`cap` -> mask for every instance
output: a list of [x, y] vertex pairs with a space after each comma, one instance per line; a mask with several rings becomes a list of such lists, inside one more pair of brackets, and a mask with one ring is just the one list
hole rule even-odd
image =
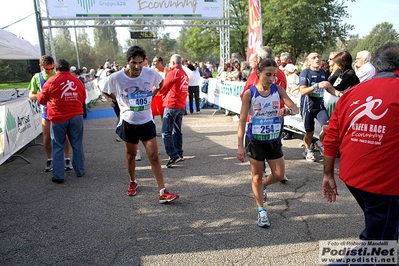
[[284, 68], [284, 70], [286, 70], [292, 73], [292, 71], [293, 73], [296, 69], [295, 65], [291, 64], [287, 64]]
[[70, 69], [71, 72], [76, 71], [77, 68], [75, 66], [71, 66]]
[[87, 70], [87, 68], [85, 67], [81, 68], [84, 70]]

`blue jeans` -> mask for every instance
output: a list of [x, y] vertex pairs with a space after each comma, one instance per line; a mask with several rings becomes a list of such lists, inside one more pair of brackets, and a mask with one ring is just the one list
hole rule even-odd
[[64, 179], [64, 149], [66, 141], [66, 135], [68, 135], [72, 148], [73, 153], [72, 158], [72, 165], [75, 171], [77, 176], [80, 177], [85, 173], [85, 159], [83, 145], [83, 134], [84, 130], [83, 125], [83, 115], [78, 115], [66, 121], [59, 123], [51, 124], [50, 131], [52, 142], [53, 164], [53, 177], [56, 179]]
[[162, 130], [162, 136], [164, 143], [165, 149], [168, 156], [172, 157], [183, 156], [183, 152], [182, 148], [183, 142], [183, 138], [181, 130], [182, 121], [184, 113], [185, 113], [185, 109], [175, 108], [165, 108], [163, 117]]
[[393, 196], [381, 195], [367, 192], [347, 185], [348, 188], [358, 203], [361, 209], [363, 210], [365, 219], [365, 228], [360, 235], [360, 240], [394, 240], [398, 241], [399, 217], [399, 196]]

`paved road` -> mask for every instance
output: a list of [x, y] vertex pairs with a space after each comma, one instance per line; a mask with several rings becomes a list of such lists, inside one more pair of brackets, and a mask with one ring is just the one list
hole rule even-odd
[[[287, 175], [290, 180], [287, 184], [276, 184], [269, 187], [267, 208], [272, 226], [266, 230], [256, 226], [257, 210], [252, 194], [249, 163], [241, 163], [235, 158], [237, 143], [236, 131], [239, 124], [219, 111], [212, 117], [213, 109], [204, 109], [200, 114], [188, 115], [183, 118], [184, 148], [185, 161], [169, 169], [165, 167], [167, 159], [161, 137], [158, 141], [167, 187], [172, 191], [180, 194], [181, 198], [174, 203], [161, 205], [157, 200], [157, 188], [146, 157], [137, 164], [137, 177], [139, 184], [137, 195], [132, 198], [125, 195], [128, 183], [123, 144], [115, 141], [114, 129], [116, 117], [85, 120], [84, 146], [86, 155], [87, 173], [83, 178], [76, 178], [73, 171], [68, 173], [64, 184], [51, 183], [51, 173], [43, 173], [45, 156], [41, 146], [31, 146], [22, 153], [32, 164], [15, 157], [0, 166], [0, 265], [223, 265], [318, 265], [318, 241], [334, 239], [356, 239], [363, 227], [363, 217], [360, 209], [343, 184], [339, 181], [338, 186], [340, 195], [337, 203], [326, 203], [321, 195], [322, 162], [310, 163], [303, 160], [301, 154], [300, 137], [283, 141]], [[108, 108], [107, 103], [99, 102], [92, 108], [93, 112]], [[160, 121], [158, 116], [156, 122], [159, 128]]]

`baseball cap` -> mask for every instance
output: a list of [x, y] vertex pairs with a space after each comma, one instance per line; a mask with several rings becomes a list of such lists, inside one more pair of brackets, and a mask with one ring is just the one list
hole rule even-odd
[[76, 71], [77, 68], [75, 66], [71, 66], [70, 69], [71, 72]]
[[287, 64], [284, 68], [284, 70], [286, 70], [292, 73], [292, 71], [293, 73], [296, 69], [295, 65], [291, 64]]

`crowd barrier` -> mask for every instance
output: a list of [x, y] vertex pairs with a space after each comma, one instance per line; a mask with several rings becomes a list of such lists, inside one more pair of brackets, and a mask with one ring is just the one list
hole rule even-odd
[[[16, 90], [0, 90], [0, 166], [9, 158], [34, 140], [42, 133], [41, 118], [41, 108], [37, 101], [30, 100], [28, 96], [29, 92], [27, 89], [20, 89]], [[101, 96], [101, 93], [97, 86], [96, 82], [92, 82], [85, 83], [87, 96], [86, 100], [86, 104], [90, 104]]]
[[[232, 82], [226, 81], [222, 83], [216, 79], [210, 78], [207, 83], [208, 83], [207, 93], [204, 93], [200, 88], [200, 98], [205, 100], [209, 103], [217, 105], [221, 108], [237, 114], [239, 114], [241, 109], [241, 100], [240, 95], [244, 88], [246, 82]], [[284, 129], [300, 134], [305, 134], [304, 124], [301, 115], [299, 114], [293, 116], [286, 116], [284, 119]], [[330, 116], [335, 107], [336, 103], [339, 98], [328, 93], [324, 93], [324, 99], [325, 105]], [[315, 132], [314, 136], [318, 138], [321, 128], [320, 124], [316, 120], [315, 127]], [[299, 95], [295, 96], [290, 96], [295, 103], [299, 106]], [[201, 79], [201, 88], [203, 85], [205, 80]]]

